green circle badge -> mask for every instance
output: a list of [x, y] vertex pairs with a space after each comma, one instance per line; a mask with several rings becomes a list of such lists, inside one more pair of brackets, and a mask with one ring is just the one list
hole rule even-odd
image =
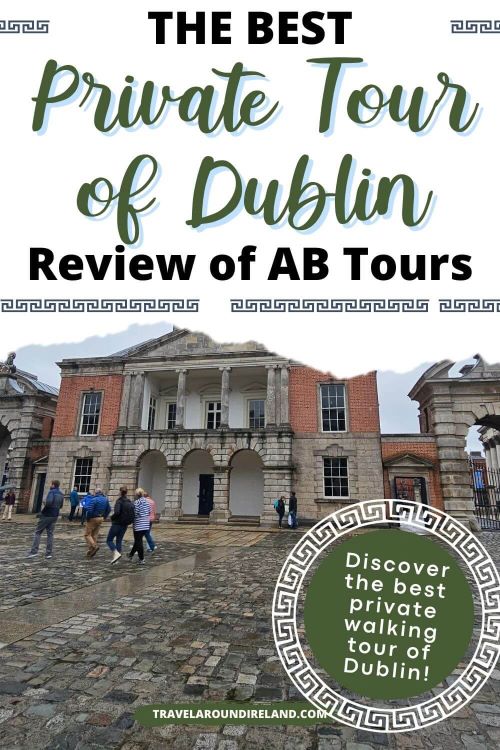
[[422, 536], [397, 530], [376, 530], [352, 538], [342, 543], [323, 560], [313, 577], [307, 591], [304, 614], [307, 639], [318, 662], [339, 684], [362, 696], [377, 699], [394, 699], [412, 697], [432, 689], [450, 675], [464, 656], [471, 638], [474, 619], [474, 609], [471, 589], [461, 569], [455, 560], [443, 547]]

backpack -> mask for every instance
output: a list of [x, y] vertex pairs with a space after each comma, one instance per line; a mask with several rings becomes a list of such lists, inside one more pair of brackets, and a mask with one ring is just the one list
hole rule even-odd
[[125, 503], [124, 498], [120, 498], [120, 505], [119, 512], [113, 514], [112, 520], [122, 525], [128, 525], [133, 523], [134, 519], [134, 508], [133, 503], [128, 499]]
[[274, 508], [277, 513], [278, 511], [279, 500], [277, 498], [274, 502]]

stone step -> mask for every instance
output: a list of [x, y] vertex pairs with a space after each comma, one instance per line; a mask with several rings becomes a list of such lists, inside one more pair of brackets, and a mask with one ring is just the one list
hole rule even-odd
[[237, 515], [233, 515], [228, 518], [228, 523], [241, 526], [260, 526], [260, 516], [253, 516], [243, 515], [239, 516]]
[[181, 524], [208, 525], [209, 521], [209, 516], [204, 516], [196, 514], [185, 514], [178, 517], [176, 521], [177, 524]]

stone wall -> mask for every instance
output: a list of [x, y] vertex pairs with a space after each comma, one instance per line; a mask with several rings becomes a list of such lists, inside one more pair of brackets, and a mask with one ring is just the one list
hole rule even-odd
[[[380, 442], [380, 435], [371, 433], [352, 433], [298, 433], [294, 435], [292, 452], [294, 465], [293, 488], [296, 492], [299, 504], [299, 515], [306, 518], [315, 519], [322, 518], [345, 503], [384, 497], [383, 477]], [[344, 457], [348, 458], [349, 497], [338, 501], [324, 497], [323, 457]]]
[[210, 520], [226, 521], [229, 516], [229, 487], [232, 456], [240, 450], [254, 450], [260, 457], [263, 463], [264, 491], [264, 505], [261, 521], [271, 523], [275, 521], [274, 501], [279, 494], [288, 495], [291, 489], [292, 455], [292, 435], [290, 430], [277, 428], [257, 431], [236, 430], [218, 431], [200, 431], [180, 430], [148, 432], [144, 431], [119, 430], [116, 435], [113, 450], [110, 492], [116, 495], [121, 484], [131, 487], [136, 485], [142, 456], [155, 449], [163, 453], [167, 462], [166, 498], [156, 498], [159, 510], [165, 518], [175, 519], [181, 515], [183, 459], [193, 450], [204, 450], [210, 453], [214, 464], [214, 509]]
[[111, 489], [110, 480], [114, 438], [110, 436], [93, 438], [85, 437], [62, 438], [56, 437], [52, 438], [49, 458], [47, 479], [49, 483], [57, 478], [60, 482], [62, 491], [67, 494], [71, 491], [74, 477], [75, 462], [77, 458], [93, 458], [91, 489], [101, 486], [106, 493]]

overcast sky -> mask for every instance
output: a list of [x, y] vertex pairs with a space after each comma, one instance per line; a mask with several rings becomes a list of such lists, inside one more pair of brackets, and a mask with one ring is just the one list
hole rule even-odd
[[[146, 325], [135, 325], [120, 333], [87, 338], [83, 342], [52, 345], [46, 346], [32, 345], [18, 349], [16, 363], [18, 368], [37, 375], [40, 381], [59, 387], [60, 378], [59, 369], [55, 363], [65, 358], [74, 357], [87, 357], [107, 355], [154, 337], [160, 336], [172, 328], [164, 323]], [[379, 371], [378, 376], [378, 383], [382, 433], [410, 433], [419, 431], [417, 405], [408, 398], [407, 394], [423, 372], [432, 364], [427, 362], [409, 372], [397, 373], [390, 371]], [[469, 449], [477, 450], [481, 447], [475, 436], [471, 436], [468, 441]]]

